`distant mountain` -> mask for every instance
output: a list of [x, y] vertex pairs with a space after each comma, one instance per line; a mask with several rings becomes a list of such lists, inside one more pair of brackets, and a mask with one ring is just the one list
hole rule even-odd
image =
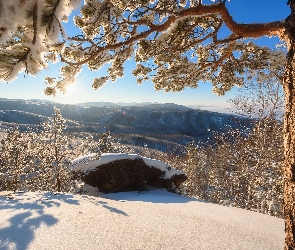
[[67, 131], [76, 133], [87, 132], [95, 134], [99, 134], [108, 130], [116, 137], [125, 143], [140, 146], [145, 146], [159, 150], [166, 151], [171, 147], [173, 148], [185, 145], [193, 140], [197, 142], [210, 140], [213, 136], [213, 131], [224, 132], [230, 126], [235, 128], [246, 125], [248, 121], [232, 115], [194, 109], [171, 103], [161, 104], [157, 103], [125, 104], [103, 103], [88, 103], [76, 105], [66, 105], [47, 101], [37, 100], [19, 100], [0, 98], [0, 121], [2, 130], [7, 128], [16, 122], [22, 130], [33, 128], [53, 115], [54, 106], [60, 109], [63, 117], [67, 120]]
[[76, 104], [77, 106], [88, 107], [150, 107], [152, 110], [153, 108], [155, 109], [163, 107], [167, 108], [169, 107], [173, 109], [179, 109], [183, 108], [184, 109], [188, 109], [188, 107], [171, 103], [164, 103], [166, 104], [158, 103], [152, 103], [148, 102], [138, 103], [132, 102], [134, 103], [126, 103], [118, 102], [120, 103], [104, 102], [86, 102], [84, 103], [80, 103]]
[[105, 106], [110, 107], [115, 107], [122, 106], [116, 103], [106, 102], [86, 102], [84, 103], [78, 103], [77, 106], [88, 107], [107, 107]]

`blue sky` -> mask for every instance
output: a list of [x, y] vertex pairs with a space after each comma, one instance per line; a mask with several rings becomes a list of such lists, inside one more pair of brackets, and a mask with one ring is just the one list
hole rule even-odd
[[[59, 94], [55, 97], [48, 97], [44, 95], [45, 84], [43, 79], [47, 76], [57, 77], [60, 64], [52, 65], [35, 77], [20, 74], [17, 79], [9, 83], [0, 83], [0, 98], [37, 99], [45, 99], [57, 102], [71, 104], [90, 101], [95, 102], [144, 102], [175, 103], [185, 105], [190, 105], [203, 106], [210, 110], [214, 109], [218, 110], [228, 106], [227, 100], [235, 95], [235, 89], [229, 92], [223, 98], [212, 94], [211, 83], [200, 83], [198, 89], [192, 89], [188, 88], [179, 93], [168, 93], [154, 90], [152, 82], [148, 81], [140, 85], [136, 85], [136, 79], [132, 76], [131, 71], [134, 66], [134, 62], [130, 61], [125, 66], [125, 77], [117, 80], [115, 83], [109, 83], [102, 88], [96, 91], [91, 88], [93, 78], [101, 76], [106, 72], [106, 66], [99, 71], [92, 72], [85, 68], [78, 77], [78, 88], [68, 95]], [[242, 23], [267, 22], [285, 19], [289, 13], [289, 9], [286, 4], [287, 0], [231, 0], [227, 5], [235, 21]], [[270, 39], [264, 38], [257, 42], [274, 48], [279, 39]], [[68, 33], [71, 33], [72, 26], [67, 24]]]

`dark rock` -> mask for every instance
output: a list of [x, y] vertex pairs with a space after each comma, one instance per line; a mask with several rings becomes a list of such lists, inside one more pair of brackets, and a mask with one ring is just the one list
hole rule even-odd
[[161, 188], [165, 188], [170, 191], [174, 191], [179, 188], [180, 184], [184, 182], [187, 178], [188, 177], [184, 174], [176, 174], [178, 175], [174, 175], [169, 179], [159, 178], [155, 179], [151, 179], [146, 183], [150, 186]]
[[98, 187], [99, 191], [106, 193], [113, 192], [125, 191], [136, 190], [141, 191], [146, 190], [146, 181], [150, 179], [161, 177], [163, 173], [162, 171], [158, 169], [153, 167], [147, 166], [141, 158], [137, 158], [133, 160], [131, 159], [126, 159], [113, 161], [106, 164], [101, 165], [88, 173], [81, 178], [85, 183], [95, 187]]

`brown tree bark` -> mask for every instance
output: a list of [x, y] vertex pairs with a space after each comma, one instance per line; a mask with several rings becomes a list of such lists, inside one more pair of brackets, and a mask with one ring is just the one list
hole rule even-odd
[[291, 9], [291, 14], [286, 20], [285, 25], [286, 39], [288, 46], [288, 51], [283, 85], [285, 97], [285, 106], [284, 129], [284, 145], [285, 149], [284, 156], [284, 199], [283, 210], [285, 217], [285, 250], [295, 249], [295, 175], [295, 0], [289, 0], [288, 3]]

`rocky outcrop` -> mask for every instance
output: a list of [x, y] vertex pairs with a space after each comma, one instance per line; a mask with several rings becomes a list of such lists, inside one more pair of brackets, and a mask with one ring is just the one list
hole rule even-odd
[[[186, 175], [169, 167], [165, 170], [154, 166], [147, 165], [142, 158], [139, 157], [134, 159], [123, 159], [117, 160], [100, 165], [93, 169], [82, 174], [82, 180], [87, 184], [98, 188], [102, 192], [107, 193], [125, 191], [142, 191], [147, 190], [148, 186], [151, 186], [159, 188], [164, 188], [170, 191], [175, 191], [183, 181], [187, 179]], [[172, 175], [170, 174], [167, 175], [166, 171], [171, 171]]]

